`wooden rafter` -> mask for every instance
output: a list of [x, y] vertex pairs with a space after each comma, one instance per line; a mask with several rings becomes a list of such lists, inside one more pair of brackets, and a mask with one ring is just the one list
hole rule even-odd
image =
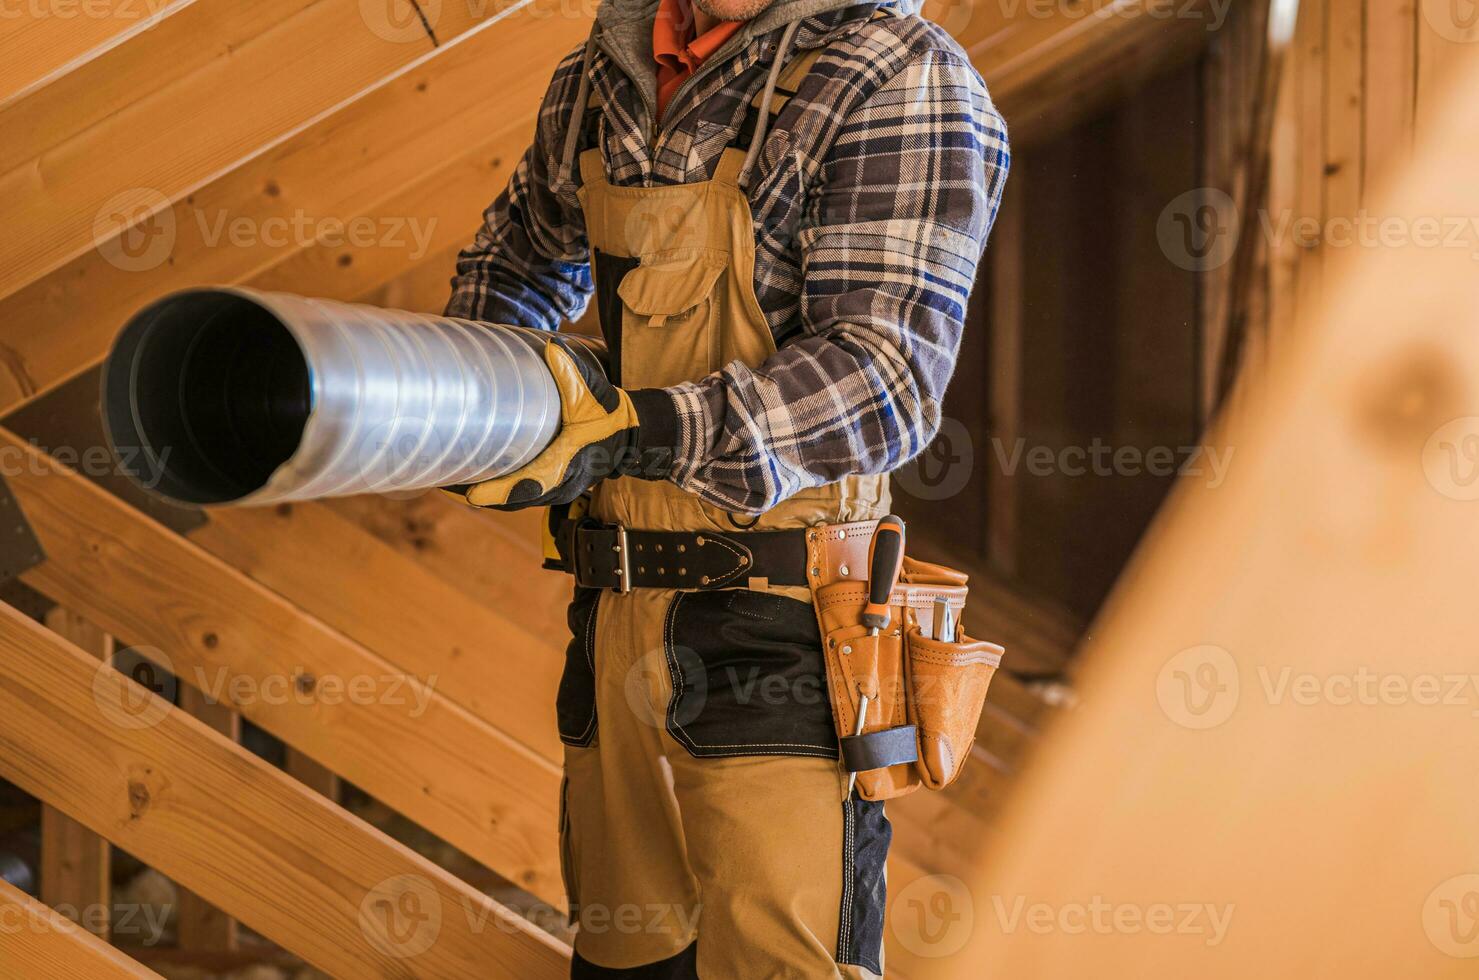
[[[24, 576], [28, 584], [112, 633], [161, 650], [183, 681], [226, 698], [246, 717], [520, 885], [553, 903], [563, 895], [556, 844], [558, 767], [447, 699], [431, 680], [414, 677], [296, 608], [292, 604], [0, 429], [0, 450], [17, 462], [9, 482], [42, 543], [48, 560]], [[371, 694], [351, 697], [350, 683]]]
[[134, 961], [47, 906], [29, 897], [5, 881], [0, 880], [0, 975], [28, 980], [75, 980], [86, 977], [90, 980], [161, 980], [158, 974]]
[[[0, 774], [79, 820], [309, 962], [337, 976], [430, 976], [450, 978], [555, 978], [568, 973], [568, 951], [512, 913], [142, 688], [5, 606], [0, 610]], [[70, 976], [97, 976], [85, 969]]]

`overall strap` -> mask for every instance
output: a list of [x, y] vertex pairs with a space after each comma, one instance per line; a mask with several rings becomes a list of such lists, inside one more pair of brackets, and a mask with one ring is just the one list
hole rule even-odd
[[577, 92], [562, 150], [560, 167], [557, 177], [560, 186], [568, 187], [573, 176], [576, 154], [582, 129], [591, 95], [590, 70], [595, 47], [594, 28], [587, 39], [580, 63]]

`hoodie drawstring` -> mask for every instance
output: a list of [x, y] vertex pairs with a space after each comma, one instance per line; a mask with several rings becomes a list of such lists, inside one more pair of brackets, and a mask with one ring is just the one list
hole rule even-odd
[[779, 41], [761, 98], [756, 128], [737, 181], [740, 190], [747, 190], [750, 174], [757, 160], [767, 134], [770, 117], [770, 104], [782, 70], [801, 22], [797, 20], [788, 24]]

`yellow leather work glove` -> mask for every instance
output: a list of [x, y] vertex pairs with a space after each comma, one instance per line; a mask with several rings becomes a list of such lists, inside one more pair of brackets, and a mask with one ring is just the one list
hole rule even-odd
[[[602, 479], [623, 474], [658, 480], [671, 471], [671, 449], [639, 445], [638, 435], [641, 422], [633, 394], [641, 401], [651, 432], [673, 433], [676, 429], [676, 413], [669, 398], [658, 389], [630, 393], [611, 384], [604, 374], [570, 353], [558, 338], [546, 345], [544, 356], [560, 394], [562, 426], [552, 443], [527, 465], [509, 474], [474, 484], [445, 488], [464, 497], [474, 506], [508, 510], [569, 503]], [[653, 418], [670, 414], [673, 418]]]

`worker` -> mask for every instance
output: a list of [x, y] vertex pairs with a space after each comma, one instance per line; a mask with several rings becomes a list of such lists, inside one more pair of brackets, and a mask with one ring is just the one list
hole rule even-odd
[[565, 879], [577, 928], [572, 977], [731, 980], [883, 974], [884, 866], [891, 836], [883, 805], [849, 792], [827, 697], [820, 636], [807, 585], [805, 531], [818, 525], [873, 521], [889, 512], [888, 473], [922, 451], [936, 434], [976, 272], [1010, 166], [1005, 126], [965, 52], [909, 0], [885, 6], [844, 0], [604, 0], [589, 39], [560, 62], [538, 113], [535, 139], [459, 260], [447, 315], [554, 331], [594, 302], [610, 356], [609, 380], [551, 341], [544, 354], [562, 396], [562, 428], [552, 444], [520, 471], [452, 491], [483, 508], [584, 507], [559, 524], [562, 562], [575, 576], [570, 643], [556, 704], [566, 763], [560, 826]]

